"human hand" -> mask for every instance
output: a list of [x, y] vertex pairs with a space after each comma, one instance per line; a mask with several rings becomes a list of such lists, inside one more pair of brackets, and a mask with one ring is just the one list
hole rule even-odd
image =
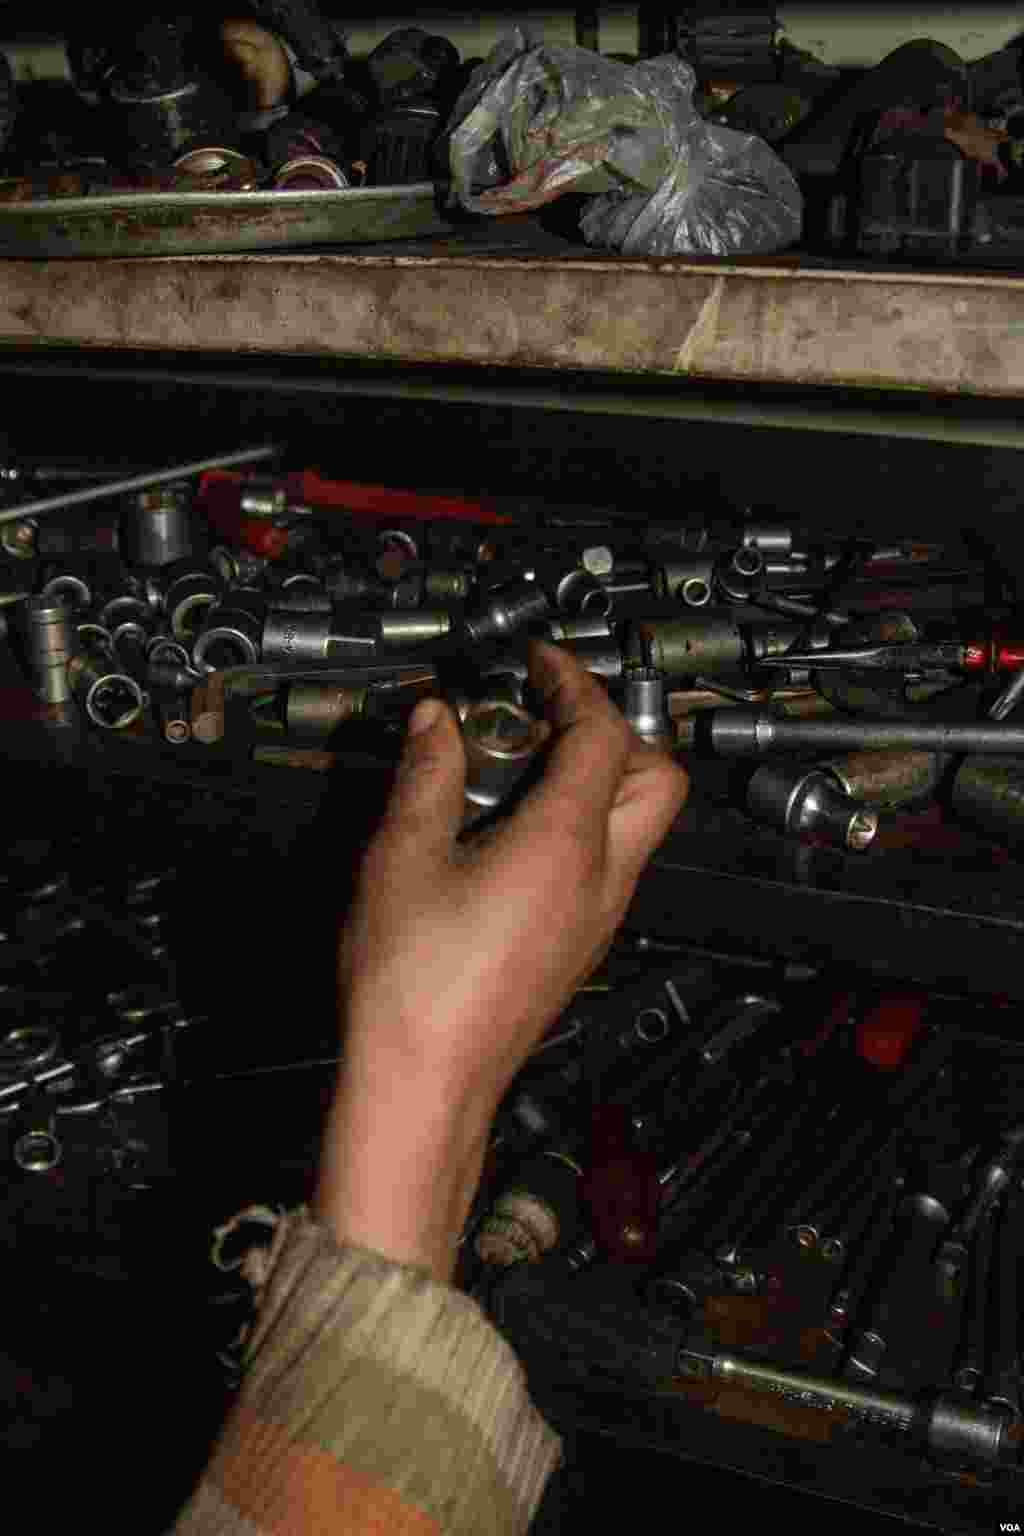
[[[340, 981], [348, 1012], [348, 1034], [333, 1127], [325, 1150], [328, 1166], [339, 1167], [368, 1138], [380, 1144], [380, 1126], [387, 1121], [392, 1162], [428, 1167], [430, 1143], [472, 1183], [497, 1104], [533, 1046], [603, 958], [632, 898], [638, 876], [686, 800], [687, 777], [666, 755], [639, 741], [598, 682], [563, 651], [539, 643], [532, 648], [530, 674], [555, 733], [544, 774], [511, 815], [481, 836], [459, 842], [464, 812], [465, 757], [455, 716], [437, 701], [422, 701], [414, 715], [405, 753], [383, 822], [368, 850], [354, 907], [341, 947]], [[403, 1143], [399, 1126], [407, 1127], [406, 1153], [393, 1150]], [[467, 1191], [449, 1196], [459, 1206]]]

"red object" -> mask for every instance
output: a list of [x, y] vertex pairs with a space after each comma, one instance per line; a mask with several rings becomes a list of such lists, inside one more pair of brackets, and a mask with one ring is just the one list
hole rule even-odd
[[276, 526], [272, 519], [244, 516], [240, 507], [241, 493], [239, 476], [228, 476], [225, 472], [213, 471], [201, 476], [198, 504], [211, 525], [227, 543], [241, 547], [255, 554], [272, 560], [281, 557], [288, 545], [288, 529]]
[[601, 1105], [594, 1109], [592, 1121], [591, 1163], [584, 1180], [584, 1195], [589, 1208], [594, 1238], [610, 1257], [626, 1262], [650, 1262], [656, 1254], [660, 1191], [657, 1162], [651, 1154], [635, 1146], [627, 1110], [620, 1106]]
[[[315, 468], [280, 476], [279, 481], [293, 504], [343, 511], [355, 516], [375, 520], [399, 520], [426, 521], [438, 519], [458, 520], [493, 525], [514, 524], [515, 519], [502, 513], [494, 500], [484, 497], [475, 498], [422, 492], [405, 488], [343, 480], [324, 479]], [[245, 476], [244, 472], [228, 470], [206, 471], [200, 478], [200, 501], [206, 505], [209, 488], [218, 484], [237, 486]]]
[[924, 1022], [924, 1003], [921, 997], [911, 994], [884, 996], [857, 1025], [857, 1053], [864, 1061], [884, 1070], [895, 1070], [903, 1065]]
[[965, 646], [963, 665], [967, 671], [1015, 672], [1024, 668], [1024, 641], [1010, 638], [1003, 631], [997, 630], [988, 638], [971, 642]]

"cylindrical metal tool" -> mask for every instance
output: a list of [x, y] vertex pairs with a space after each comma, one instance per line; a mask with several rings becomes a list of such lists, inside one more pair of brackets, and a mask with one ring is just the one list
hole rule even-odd
[[122, 514], [119, 527], [119, 547], [124, 559], [131, 565], [156, 569], [192, 555], [191, 505], [192, 491], [187, 483], [179, 483], [144, 490], [130, 499]]
[[788, 560], [793, 554], [793, 531], [786, 526], [748, 523], [743, 528], [742, 541], [743, 547], [752, 546], [758, 549], [766, 559], [773, 557], [777, 560]]
[[931, 1260], [937, 1244], [950, 1219], [948, 1209], [930, 1194], [919, 1193], [905, 1198], [896, 1214], [896, 1230], [900, 1245], [893, 1264], [878, 1295], [866, 1325], [855, 1334], [850, 1350], [847, 1369], [857, 1376], [871, 1378], [876, 1376], [883, 1357], [899, 1324], [901, 1309], [922, 1304], [927, 1298], [927, 1285], [931, 1280]]
[[466, 755], [466, 825], [498, 808], [528, 773], [549, 734], [549, 726], [507, 700], [484, 699], [470, 706], [462, 722], [463, 738]]
[[705, 607], [711, 602], [715, 580], [715, 561], [711, 555], [694, 555], [689, 558], [670, 561], [661, 567], [656, 578], [656, 589], [660, 595], [677, 598], [687, 606], [693, 608]]
[[764, 557], [756, 545], [745, 545], [716, 561], [715, 576], [718, 590], [730, 601], [740, 603], [749, 601], [755, 594], [762, 583], [764, 568]]
[[323, 586], [302, 585], [294, 588], [283, 588], [268, 597], [268, 610], [283, 613], [309, 613], [332, 614], [334, 605], [331, 596]]
[[874, 1427], [920, 1436], [932, 1450], [991, 1466], [1015, 1461], [1018, 1453], [1015, 1432], [1020, 1427], [1004, 1414], [951, 1398], [941, 1398], [930, 1406], [890, 1393], [882, 1393], [832, 1379], [811, 1376], [687, 1343], [680, 1355], [680, 1373], [693, 1381], [718, 1381], [765, 1392], [801, 1405], [839, 1413]]
[[954, 1377], [955, 1384], [960, 1390], [972, 1393], [977, 1390], [983, 1378], [989, 1359], [989, 1318], [992, 1307], [991, 1282], [995, 1237], [1000, 1214], [999, 1200], [982, 1215], [974, 1235], [969, 1288], [965, 1303], [960, 1343]]
[[498, 1198], [477, 1234], [475, 1246], [478, 1257], [485, 1263], [505, 1267], [522, 1261], [537, 1262], [544, 1254], [565, 1242], [578, 1228], [581, 1169], [573, 1158], [558, 1148], [542, 1154], [524, 1169], [520, 1178]]
[[123, 729], [139, 718], [144, 707], [144, 696], [136, 680], [122, 671], [112, 656], [95, 651], [77, 653], [68, 664], [67, 673], [72, 692], [92, 722], [105, 729]]
[[1016, 846], [1024, 845], [1024, 761], [1016, 757], [989, 757], [982, 759], [968, 756], [958, 770], [952, 787], [952, 804], [957, 813], [977, 827], [1005, 843]]
[[260, 660], [260, 648], [263, 631], [263, 620], [255, 610], [255, 604], [243, 605], [241, 594], [231, 594], [219, 605], [205, 614], [202, 629], [193, 646], [193, 663], [197, 671], [207, 672], [254, 664]]
[[92, 589], [83, 577], [69, 573], [61, 573], [53, 576], [44, 584], [40, 595], [54, 601], [62, 602], [76, 613], [83, 614], [92, 606], [93, 598]]
[[796, 834], [809, 834], [826, 839], [852, 852], [863, 851], [872, 844], [878, 829], [878, 815], [841, 792], [827, 775], [821, 771], [787, 763], [770, 763], [757, 770], [748, 786], [747, 805], [754, 818]]
[[979, 753], [1001, 755], [1024, 754], [1024, 727], [1010, 724], [965, 723], [911, 721], [899, 718], [843, 717], [809, 720], [781, 719], [753, 709], [741, 708], [712, 713], [711, 738], [715, 750], [726, 756], [759, 756], [777, 751], [908, 750]]
[[290, 734], [307, 739], [322, 741], [328, 739], [339, 726], [361, 716], [365, 708], [367, 688], [345, 687], [333, 683], [297, 682], [291, 684], [288, 690], [285, 716], [286, 728]]
[[328, 657], [330, 640], [333, 626], [332, 612], [288, 612], [271, 610], [267, 613], [262, 632], [262, 655], [264, 662], [322, 662]]
[[60, 600], [43, 596], [33, 596], [24, 605], [27, 633], [27, 646], [34, 690], [38, 698], [49, 704], [63, 703], [70, 699], [71, 693], [66, 671], [75, 643], [71, 609]]
[[382, 645], [407, 646], [429, 643], [443, 638], [450, 633], [452, 626], [451, 614], [443, 610], [418, 609], [411, 611], [384, 613], [372, 616], [379, 627], [379, 637]]
[[562, 616], [551, 620], [548, 627], [551, 638], [555, 641], [601, 639], [611, 638], [611, 628], [607, 615], [585, 613], [575, 617]]
[[189, 667], [177, 666], [167, 663], [154, 662], [149, 664], [144, 679], [149, 686], [176, 693], [187, 693], [199, 684], [201, 675]]
[[168, 618], [173, 635], [182, 644], [191, 645], [199, 632], [207, 612], [220, 601], [223, 588], [219, 577], [212, 569], [206, 570], [186, 562], [186, 569], [172, 573], [163, 593], [163, 608]]
[[502, 639], [548, 617], [552, 608], [545, 591], [534, 582], [524, 582], [494, 597], [483, 612], [467, 619], [465, 625], [468, 636], [475, 643]]
[[630, 629], [636, 645], [626, 644], [627, 654], [635, 654], [637, 647], [648, 665], [672, 678], [717, 677], [721, 672], [740, 672], [746, 658], [746, 648], [741, 630], [732, 615], [714, 612], [686, 619], [653, 620], [642, 621]]
[[902, 805], [925, 799], [935, 792], [946, 760], [938, 754], [922, 752], [858, 752], [820, 765], [836, 782], [845, 795], [871, 806], [885, 807]]
[[664, 675], [652, 669], [636, 668], [626, 672], [622, 702], [622, 712], [626, 720], [643, 742], [668, 751], [675, 745], [675, 731], [668, 711]]
[[424, 575], [424, 600], [428, 603], [438, 604], [461, 603], [468, 599], [472, 590], [473, 579], [470, 573], [464, 570], [435, 567], [428, 567]]

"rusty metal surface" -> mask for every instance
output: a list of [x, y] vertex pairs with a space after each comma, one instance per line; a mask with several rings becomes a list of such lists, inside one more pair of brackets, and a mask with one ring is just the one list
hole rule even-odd
[[344, 358], [651, 374], [719, 380], [892, 388], [983, 396], [1024, 397], [1024, 278], [992, 274], [859, 272], [805, 268], [788, 259], [773, 264], [638, 260], [603, 256], [458, 254], [458, 241], [448, 238], [440, 255], [363, 253], [58, 262], [0, 262], [0, 344], [20, 347], [75, 343], [92, 347], [328, 356]]
[[311, 246], [320, 243], [364, 243], [443, 232], [448, 227], [436, 210], [436, 195], [431, 182], [408, 186], [334, 191], [167, 192], [51, 199], [0, 206], [0, 256], [23, 258], [100, 258], [222, 253]]

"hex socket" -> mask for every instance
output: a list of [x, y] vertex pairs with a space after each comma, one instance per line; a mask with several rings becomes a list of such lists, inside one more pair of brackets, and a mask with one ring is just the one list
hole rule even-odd
[[842, 793], [824, 772], [789, 763], [770, 763], [757, 770], [746, 791], [748, 808], [755, 818], [791, 833], [811, 833], [852, 852], [864, 851], [873, 842], [878, 826], [878, 815]]
[[226, 604], [208, 612], [202, 630], [193, 647], [193, 663], [197, 671], [210, 672], [254, 664], [260, 660], [263, 623], [256, 614], [246, 609]]
[[165, 589], [162, 603], [174, 637], [183, 644], [191, 645], [200, 630], [206, 614], [221, 599], [222, 587], [219, 577], [213, 571], [189, 570], [174, 578]]
[[333, 683], [297, 682], [289, 686], [286, 704], [286, 726], [289, 733], [306, 739], [325, 740], [343, 723], [360, 717], [365, 707], [367, 692], [365, 688], [346, 688]]
[[450, 633], [452, 625], [451, 615], [445, 610], [418, 609], [420, 610], [383, 613], [379, 616], [379, 640], [384, 645], [415, 645], [441, 639]]
[[626, 674], [622, 703], [622, 714], [643, 742], [669, 751], [675, 743], [675, 729], [669, 716], [664, 676], [655, 670], [642, 668], [632, 670]]
[[38, 698], [49, 704], [65, 703], [71, 698], [71, 690], [67, 675], [67, 666], [74, 649], [75, 639], [71, 610], [64, 602], [50, 597], [34, 596], [26, 603], [27, 645], [34, 690]]
[[112, 656], [91, 649], [75, 655], [68, 664], [67, 673], [72, 692], [90, 720], [99, 727], [106, 729], [123, 729], [138, 719], [144, 709], [144, 696], [136, 680], [119, 669]]
[[325, 660], [329, 653], [329, 644], [333, 627], [333, 612], [291, 612], [270, 610], [264, 622], [262, 636], [262, 655], [265, 662], [308, 662], [313, 663]]
[[191, 488], [186, 484], [150, 488], [132, 498], [122, 513], [119, 528], [119, 546], [124, 559], [132, 565], [150, 568], [161, 568], [192, 555]]
[[715, 562], [711, 556], [697, 555], [688, 559], [668, 562], [661, 568], [658, 584], [663, 595], [678, 599], [691, 609], [704, 607], [711, 602], [715, 580]]
[[470, 639], [476, 643], [501, 639], [549, 616], [551, 606], [545, 592], [534, 583], [525, 582], [493, 599], [482, 613], [466, 620], [466, 631]]
[[700, 675], [717, 676], [723, 671], [739, 671], [746, 655], [743, 635], [732, 616], [715, 612], [683, 619], [641, 621], [632, 632], [648, 665], [670, 678], [679, 679], [693, 678]]
[[466, 781], [467, 823], [498, 808], [528, 773], [549, 733], [547, 725], [507, 699], [482, 699], [470, 705], [462, 721], [463, 739], [466, 756]]

